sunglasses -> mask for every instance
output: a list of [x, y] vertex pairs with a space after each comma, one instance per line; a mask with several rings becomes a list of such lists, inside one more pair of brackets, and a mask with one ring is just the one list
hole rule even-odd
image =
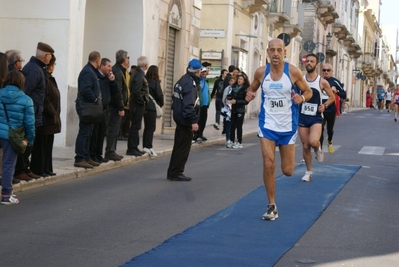
[[330, 72], [332, 70], [330, 69], [324, 69], [321, 71], [326, 72]]

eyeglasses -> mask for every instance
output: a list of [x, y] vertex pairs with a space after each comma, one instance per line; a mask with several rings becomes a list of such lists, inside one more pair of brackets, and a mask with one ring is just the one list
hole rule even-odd
[[321, 71], [326, 72], [330, 72], [332, 70], [330, 69], [324, 69]]
[[25, 62], [25, 60], [24, 59], [20, 59], [15, 62]]

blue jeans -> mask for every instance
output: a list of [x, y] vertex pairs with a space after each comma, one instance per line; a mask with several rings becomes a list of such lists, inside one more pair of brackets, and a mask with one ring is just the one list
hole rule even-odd
[[12, 185], [12, 181], [15, 169], [16, 162], [18, 154], [14, 149], [9, 141], [5, 139], [0, 138], [0, 149], [1, 147], [3, 151], [2, 166], [2, 187], [1, 194], [4, 195], [9, 195], [11, 194], [13, 189]]

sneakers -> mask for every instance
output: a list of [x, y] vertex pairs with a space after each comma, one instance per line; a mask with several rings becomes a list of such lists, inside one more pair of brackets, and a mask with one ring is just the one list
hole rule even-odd
[[319, 163], [322, 163], [324, 160], [324, 154], [320, 146], [319, 148], [316, 152], [316, 158]]
[[334, 153], [334, 149], [333, 144], [332, 142], [328, 142], [328, 151], [330, 154]]
[[226, 148], [232, 148], [233, 144], [229, 139], [225, 144], [226, 146]]
[[94, 167], [100, 166], [101, 163], [95, 161], [90, 159], [91, 160], [87, 160], [87, 164], [88, 163]]
[[243, 148], [243, 145], [241, 143], [237, 142], [235, 142], [233, 146], [232, 145], [233, 149], [239, 149]]
[[217, 130], [221, 129], [219, 128], [219, 124], [217, 123], [216, 123], [212, 126]]
[[15, 195], [2, 195], [1, 200], [1, 204], [3, 205], [18, 204], [19, 202], [19, 200], [18, 199], [13, 196]]
[[262, 217], [263, 220], [274, 220], [278, 218], [278, 212], [277, 207], [274, 203], [274, 205], [268, 205], [267, 207], [267, 211]]
[[152, 150], [154, 149], [150, 148], [143, 148], [144, 152], [146, 152], [146, 153], [150, 155], [148, 156], [153, 156], [154, 157], [158, 155]]
[[313, 172], [311, 171], [306, 171], [304, 176], [303, 176], [301, 180], [304, 182], [310, 182], [311, 178], [312, 180], [312, 176]]

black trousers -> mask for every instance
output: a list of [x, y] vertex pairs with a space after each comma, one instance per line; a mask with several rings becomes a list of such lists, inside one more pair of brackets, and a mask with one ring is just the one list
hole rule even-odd
[[17, 175], [26, 172], [30, 172], [29, 165], [30, 167], [30, 163], [29, 158], [31, 154], [33, 146], [28, 146], [26, 149], [24, 154], [18, 154], [16, 163], [14, 175]]
[[199, 119], [198, 124], [199, 128], [195, 136], [196, 138], [203, 137], [203, 133], [206, 126], [207, 119], [208, 113], [208, 106], [201, 106], [199, 110]]
[[129, 110], [130, 108], [131, 124], [129, 131], [128, 144], [128, 149], [129, 151], [133, 150], [138, 149], [139, 143], [139, 130], [140, 132], [143, 117], [145, 108], [145, 106], [134, 105], [130, 105]]
[[243, 126], [244, 120], [244, 114], [238, 113], [232, 113], [231, 116], [230, 136], [230, 140], [233, 142], [235, 141], [236, 133], [237, 130], [237, 141], [240, 143], [242, 143]]
[[110, 107], [108, 111], [107, 128], [107, 135], [106, 142], [105, 155], [107, 155], [112, 154], [116, 152], [118, 136], [119, 136], [119, 131], [121, 122], [121, 118], [118, 113], [119, 113], [118, 109], [114, 107]]
[[144, 122], [143, 141], [143, 147], [146, 148], [152, 148], [153, 146], [152, 144], [153, 140], [153, 136], [156, 129], [156, 111], [145, 111], [144, 116]]
[[98, 123], [94, 123], [93, 130], [92, 134], [90, 138], [90, 156], [92, 160], [98, 160], [102, 159], [103, 151], [103, 147], [106, 129], [107, 128], [106, 121], [106, 111], [104, 111], [103, 119], [102, 121]]
[[193, 135], [192, 126], [185, 126], [177, 125], [176, 128], [174, 138], [174, 143], [172, 152], [169, 165], [167, 172], [167, 177], [176, 177], [184, 173], [185, 165], [188, 159], [191, 148], [191, 143]]
[[328, 136], [327, 140], [330, 142], [331, 142], [333, 137], [334, 131], [334, 126], [336, 117], [336, 113], [335, 112], [333, 113], [323, 113], [324, 118], [322, 124], [322, 130], [320, 140], [321, 147], [322, 147], [324, 138], [324, 130], [326, 123], [327, 125], [327, 132]]
[[121, 122], [120, 131], [119, 135], [125, 137], [127, 137], [129, 132], [131, 121], [130, 114], [130, 110], [125, 108], [124, 111], [125, 115], [122, 117]]
[[40, 174], [53, 172], [53, 166], [52, 162], [53, 158], [52, 156], [54, 140], [54, 134], [46, 135], [40, 134], [36, 134], [35, 142], [33, 146], [30, 167], [31, 171], [36, 174]]

